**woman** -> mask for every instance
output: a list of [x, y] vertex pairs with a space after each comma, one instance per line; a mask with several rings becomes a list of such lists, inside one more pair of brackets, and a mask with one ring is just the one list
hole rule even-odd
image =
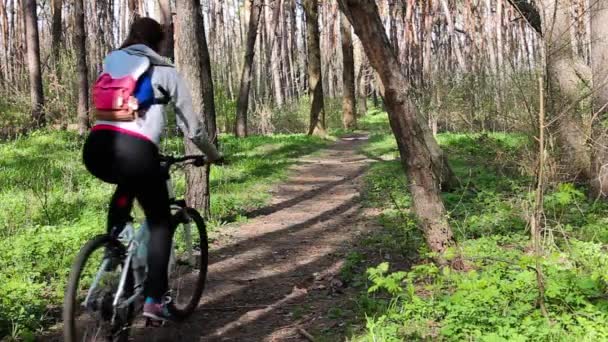
[[[108, 217], [108, 231], [113, 232], [120, 231], [129, 220], [133, 202], [136, 197], [144, 210], [150, 233], [148, 252], [148, 274], [144, 289], [145, 295], [144, 316], [158, 320], [167, 320], [171, 318], [164, 299], [168, 286], [167, 268], [169, 260], [172, 237], [170, 226], [170, 206], [165, 180], [161, 172], [158, 144], [166, 123], [163, 109], [168, 101], [154, 101], [145, 108], [140, 107], [132, 118], [116, 117], [96, 109], [97, 120], [84, 146], [83, 157], [86, 168], [95, 176], [105, 182], [118, 185], [111, 201]], [[140, 79], [147, 78], [155, 97], [169, 97], [175, 104], [178, 124], [186, 136], [192, 140], [207, 157], [210, 162], [219, 161], [222, 157], [210, 140], [193, 110], [189, 90], [172, 65], [157, 54], [163, 37], [162, 25], [150, 18], [139, 18], [132, 24], [128, 37], [119, 50], [110, 53], [105, 59], [103, 76], [124, 73], [130, 66], [145, 65], [145, 75], [139, 75]], [[99, 95], [93, 91], [94, 103], [116, 103], [124, 100], [107, 99], [112, 95]]]

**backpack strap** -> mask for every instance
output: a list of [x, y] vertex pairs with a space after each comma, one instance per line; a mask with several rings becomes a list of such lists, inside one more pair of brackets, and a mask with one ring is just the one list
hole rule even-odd
[[163, 105], [169, 104], [171, 101], [171, 97], [168, 91], [163, 88], [162, 86], [158, 86], [157, 89], [163, 96], [159, 98], [155, 98], [154, 100], [154, 104], [158, 104]]

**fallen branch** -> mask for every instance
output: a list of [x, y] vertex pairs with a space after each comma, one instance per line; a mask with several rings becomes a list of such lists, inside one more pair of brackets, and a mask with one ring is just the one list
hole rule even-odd
[[304, 337], [309, 341], [312, 342], [316, 342], [316, 339], [309, 333], [305, 330], [302, 328], [300, 327], [297, 329], [299, 334], [300, 334]]

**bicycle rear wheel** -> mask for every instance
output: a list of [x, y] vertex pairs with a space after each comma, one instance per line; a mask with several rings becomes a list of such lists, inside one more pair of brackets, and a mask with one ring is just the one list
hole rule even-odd
[[198, 212], [191, 208], [184, 208], [176, 213], [173, 217], [174, 226], [173, 249], [172, 261], [169, 266], [169, 295], [171, 299], [170, 311], [176, 319], [183, 319], [189, 316], [197, 307], [205, 287], [208, 265], [208, 247], [207, 234], [204, 221]]
[[[121, 309], [115, 309], [113, 303], [120, 279], [126, 252], [125, 247], [117, 240], [107, 235], [100, 235], [89, 241], [81, 250], [76, 259], [71, 271], [65, 295], [63, 310], [64, 334], [64, 340], [68, 342], [85, 341], [114, 341], [119, 342], [128, 341], [129, 328], [133, 318], [133, 304]], [[125, 298], [133, 293], [133, 279], [132, 272], [128, 273], [125, 285]]]

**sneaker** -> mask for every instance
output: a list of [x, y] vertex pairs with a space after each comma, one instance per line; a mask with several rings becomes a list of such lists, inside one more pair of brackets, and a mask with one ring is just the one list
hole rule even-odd
[[159, 303], [156, 302], [150, 298], [147, 298], [144, 305], [143, 312], [143, 316], [150, 319], [160, 321], [168, 321], [172, 320], [172, 316], [169, 311], [168, 306], [171, 301], [166, 299]]

